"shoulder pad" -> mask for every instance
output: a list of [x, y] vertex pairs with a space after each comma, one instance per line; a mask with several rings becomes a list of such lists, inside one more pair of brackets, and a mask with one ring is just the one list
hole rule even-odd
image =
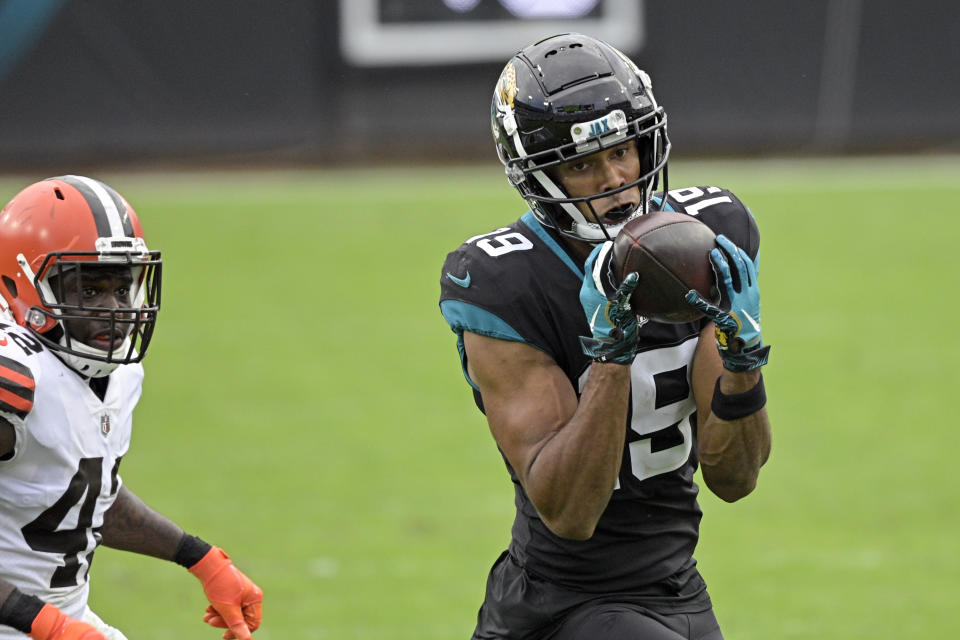
[[33, 406], [36, 387], [36, 380], [30, 367], [16, 359], [0, 354], [0, 412], [12, 414], [22, 419], [32, 410]]
[[759, 250], [759, 231], [754, 218], [748, 207], [734, 194], [729, 190], [713, 186], [695, 186], [670, 190], [667, 195], [667, 208], [686, 213], [699, 219], [717, 234], [723, 234], [755, 259]]

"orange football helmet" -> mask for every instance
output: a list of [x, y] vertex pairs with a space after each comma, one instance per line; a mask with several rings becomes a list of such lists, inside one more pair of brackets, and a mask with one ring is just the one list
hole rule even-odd
[[[57, 353], [67, 364], [85, 377], [103, 377], [120, 365], [140, 361], [145, 355], [154, 330], [160, 305], [161, 267], [160, 251], [148, 251], [139, 219], [125, 199], [103, 182], [82, 176], [66, 175], [36, 182], [17, 194], [0, 212], [0, 310], [8, 311], [19, 325], [26, 327], [43, 345]], [[102, 266], [130, 268], [132, 279], [130, 307], [112, 308], [84, 306], [82, 299], [75, 304], [66, 304], [60, 275], [75, 268], [78, 274]], [[100, 349], [71, 338], [65, 321], [92, 317], [109, 323], [110, 329], [125, 337], [121, 346]], [[55, 293], [51, 277], [60, 284]]]

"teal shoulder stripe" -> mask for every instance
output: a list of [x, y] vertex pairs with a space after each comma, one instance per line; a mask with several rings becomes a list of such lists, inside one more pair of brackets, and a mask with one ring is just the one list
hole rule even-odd
[[[652, 196], [652, 200], [659, 206], [660, 206], [662, 202], [662, 198], [658, 196]], [[669, 202], [667, 202], [665, 210], [668, 211], [676, 211]]]
[[554, 238], [547, 233], [543, 226], [532, 212], [528, 211], [521, 219], [523, 223], [563, 261], [577, 276], [581, 281], [584, 277], [582, 267], [577, 265], [570, 257], [564, 249], [558, 244]]
[[507, 323], [497, 316], [490, 312], [468, 303], [456, 300], [445, 300], [440, 303], [441, 312], [453, 331], [457, 332], [468, 331], [482, 335], [507, 340], [525, 342], [523, 337]]
[[457, 335], [457, 345], [464, 377], [471, 386], [479, 391], [478, 387], [468, 374], [466, 362], [466, 355], [463, 338], [463, 332], [468, 331], [485, 336], [514, 341], [526, 342], [520, 334], [504, 321], [492, 313], [465, 302], [454, 300], [444, 300], [440, 304], [442, 314], [452, 329]]

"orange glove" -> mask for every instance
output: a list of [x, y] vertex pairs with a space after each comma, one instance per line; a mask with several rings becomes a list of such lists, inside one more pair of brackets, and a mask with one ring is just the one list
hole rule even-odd
[[252, 640], [251, 632], [259, 628], [262, 616], [263, 591], [232, 564], [228, 555], [220, 547], [213, 546], [189, 571], [202, 582], [205, 594], [211, 605], [207, 607], [203, 620], [212, 626], [227, 629], [223, 636], [224, 640]]
[[91, 625], [68, 616], [55, 606], [47, 603], [42, 608], [32, 623], [31, 630], [28, 635], [36, 640], [106, 640], [105, 636], [98, 631]]

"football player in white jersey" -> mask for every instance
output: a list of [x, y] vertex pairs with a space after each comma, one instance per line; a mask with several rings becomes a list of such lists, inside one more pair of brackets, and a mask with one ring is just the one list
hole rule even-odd
[[160, 304], [161, 266], [160, 252], [148, 250], [137, 214], [117, 192], [101, 181], [70, 175], [39, 181], [17, 194], [0, 212], [0, 640], [13, 640], [29, 636], [37, 640], [125, 640], [124, 634], [101, 621], [88, 607], [90, 563], [99, 544], [180, 563], [199, 579], [210, 603], [203, 620], [226, 631], [222, 637], [249, 640], [261, 621], [262, 591], [234, 565], [222, 550], [184, 532], [177, 524], [147, 506], [123, 483], [117, 470], [130, 442], [132, 414], [141, 394], [142, 361], [152, 337]]

